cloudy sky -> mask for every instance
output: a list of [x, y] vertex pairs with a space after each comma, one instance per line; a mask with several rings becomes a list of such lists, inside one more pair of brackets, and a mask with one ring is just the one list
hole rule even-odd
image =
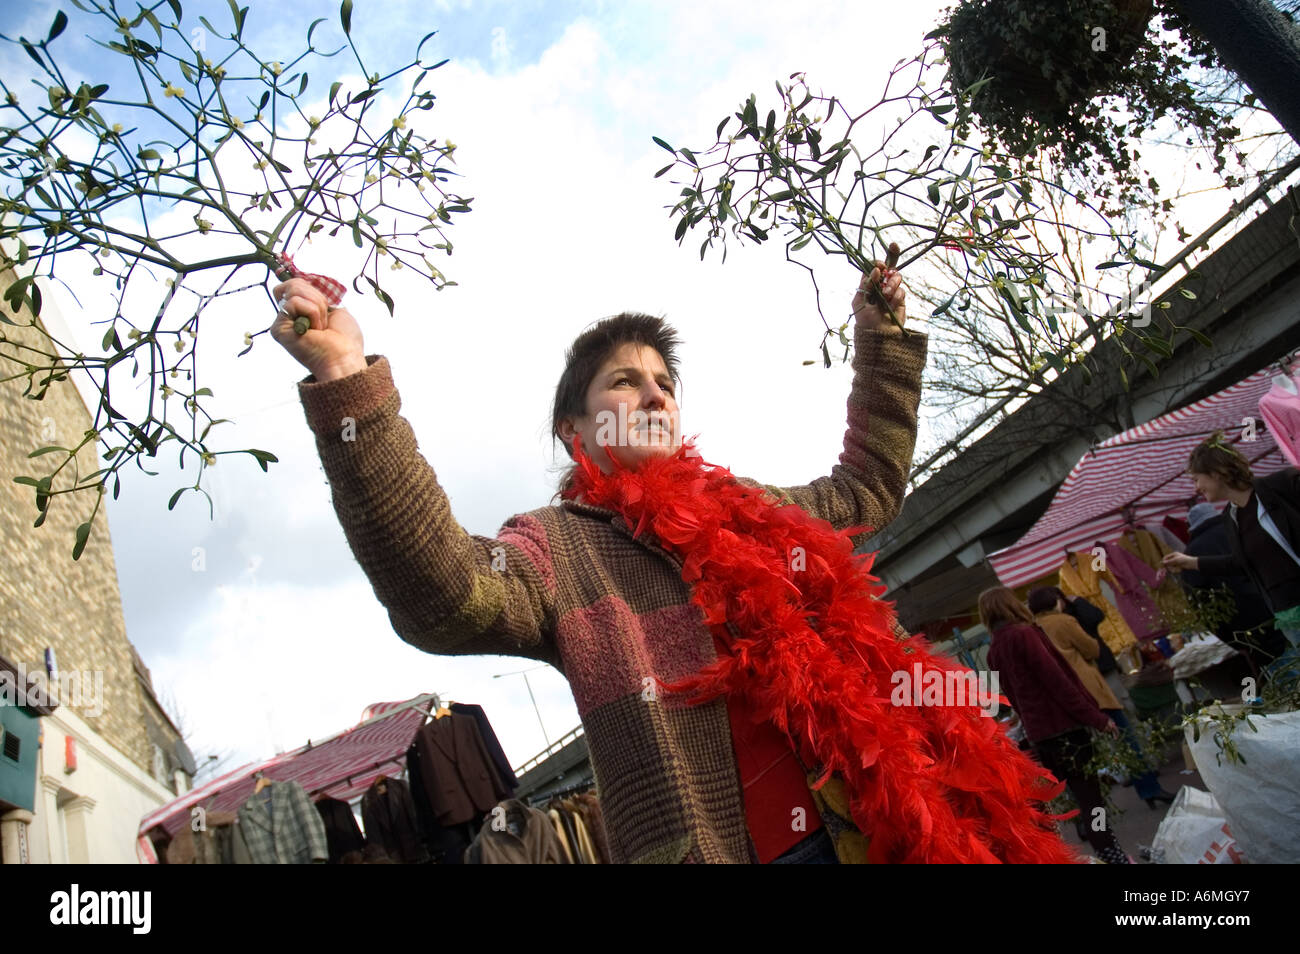
[[[773, 483], [801, 483], [829, 470], [841, 447], [849, 369], [801, 363], [817, 356], [821, 329], [807, 279], [772, 247], [733, 249], [725, 265], [674, 243], [668, 212], [677, 188], [652, 176], [668, 157], [650, 138], [704, 147], [716, 125], [753, 91], [774, 100], [773, 82], [799, 70], [828, 91], [876, 97], [887, 66], [916, 50], [942, 5], [932, 0], [889, 6], [855, 3], [764, 3], [442, 2], [433, 4], [356, 0], [352, 34], [368, 66], [393, 69], [412, 57], [417, 38], [436, 28], [436, 56], [452, 62], [431, 75], [438, 105], [420, 118], [432, 136], [457, 143], [458, 190], [476, 200], [451, 231], [456, 253], [439, 267], [460, 284], [434, 295], [414, 284], [398, 297], [395, 318], [374, 298], [350, 293], [347, 302], [364, 329], [366, 351], [389, 357], [406, 416], [467, 531], [493, 535], [507, 516], [546, 504], [554, 491], [559, 461], [549, 439], [548, 411], [564, 348], [589, 322], [625, 309], [665, 315], [684, 337], [683, 418], [709, 459]], [[217, 511], [191, 492], [168, 513], [169, 496], [198, 475], [190, 454], [182, 474], [174, 453], [160, 454], [158, 478], [125, 469], [121, 497], [107, 509], [127, 628], [162, 693], [176, 700], [197, 753], [230, 751], [232, 763], [264, 757], [352, 725], [368, 703], [435, 691], [485, 707], [511, 760], [519, 764], [580, 722], [565, 680], [551, 668], [507, 657], [448, 658], [423, 654], [400, 640], [346, 544], [295, 388], [307, 372], [265, 334], [242, 359], [242, 334], [270, 325], [264, 294], [253, 292], [204, 312], [201, 384], [215, 392], [208, 413], [234, 420], [219, 447], [269, 449], [282, 461], [265, 475], [249, 456], [225, 456], [202, 477]], [[339, 39], [337, 4], [304, 0], [250, 9], [247, 42], [267, 59], [299, 53], [310, 21], [326, 17], [316, 36]], [[54, 298], [78, 343], [96, 354], [103, 316], [55, 289]], [[88, 65], [107, 62], [74, 17], [61, 51]], [[346, 255], [352, 243], [340, 235], [338, 250], [319, 240], [297, 256], [303, 267], [329, 273], [332, 254]], [[41, 2], [4, 32], [43, 37], [57, 5]], [[857, 277], [847, 269], [822, 290], [844, 319]], [[225, 3], [186, 4], [183, 27], [203, 14], [221, 30], [231, 18]], [[7, 79], [30, 68], [10, 55], [3, 61]], [[540, 711], [540, 722], [524, 685], [525, 669]], [[206, 569], [195, 571], [195, 547], [202, 547]]]
[[[457, 251], [441, 266], [459, 285], [437, 293], [395, 275], [396, 316], [372, 297], [350, 293], [346, 303], [361, 322], [367, 353], [388, 356], [407, 417], [465, 529], [490, 536], [509, 515], [546, 504], [554, 491], [559, 461], [549, 439], [548, 408], [566, 344], [591, 321], [626, 309], [665, 315], [684, 337], [683, 422], [708, 459], [770, 483], [797, 484], [829, 471], [841, 448], [850, 371], [802, 363], [817, 356], [821, 330], [807, 277], [773, 246], [733, 248], [725, 265], [674, 243], [668, 211], [678, 189], [652, 174], [668, 160], [651, 136], [703, 148], [712, 142], [714, 127], [752, 92], [772, 103], [774, 81], [804, 70], [813, 86], [865, 104], [876, 101], [889, 65], [915, 52], [944, 4], [935, 0], [903, 4], [815, 2], [418, 2], [356, 0], [352, 36], [367, 63], [385, 72], [412, 58], [417, 38], [435, 29], [436, 57], [452, 61], [430, 76], [438, 105], [417, 119], [426, 134], [457, 143], [458, 190], [475, 201], [450, 233]], [[262, 758], [350, 726], [368, 703], [432, 691], [483, 705], [516, 765], [579, 724], [565, 680], [549, 667], [505, 657], [445, 658], [424, 654], [400, 641], [347, 547], [296, 391], [306, 371], [266, 335], [241, 359], [243, 334], [267, 328], [272, 317], [264, 292], [254, 291], [205, 311], [201, 385], [213, 390], [207, 413], [232, 419], [217, 447], [268, 449], [281, 459], [265, 475], [250, 456], [225, 456], [202, 477], [216, 508], [191, 492], [169, 513], [167, 499], [198, 474], [190, 456], [183, 474], [170, 451], [160, 456], [158, 478], [125, 469], [121, 498], [107, 507], [128, 633], [151, 668], [155, 685], [179, 709], [196, 753], [229, 752], [231, 764]], [[316, 40], [339, 39], [337, 3], [298, 0], [252, 6], [245, 33], [250, 48], [287, 59], [303, 49], [308, 23], [325, 16]], [[54, 298], [81, 351], [97, 353], [105, 315], [55, 289]], [[298, 264], [343, 278], [352, 244], [344, 234], [301, 249]], [[828, 268], [820, 278], [829, 318], [845, 319], [857, 275]], [[105, 55], [81, 36], [75, 18], [61, 48], [92, 76]], [[57, 5], [40, 0], [4, 31], [43, 37]], [[184, 27], [197, 26], [200, 12], [222, 28], [231, 18], [225, 3], [185, 3]], [[328, 64], [313, 66], [313, 90], [320, 97], [333, 77]], [[7, 78], [31, 69], [9, 50], [0, 64]], [[535, 712], [519, 670], [526, 670], [540, 713]]]

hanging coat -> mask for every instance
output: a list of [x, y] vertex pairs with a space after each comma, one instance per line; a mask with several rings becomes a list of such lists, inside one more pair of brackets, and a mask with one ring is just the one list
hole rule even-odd
[[1108, 579], [1115, 589], [1118, 606], [1132, 632], [1140, 639], [1150, 639], [1165, 635], [1169, 631], [1153, 595], [1160, 575], [1139, 558], [1116, 542], [1104, 543]]
[[362, 797], [362, 814], [368, 844], [381, 846], [389, 857], [397, 862], [410, 864], [421, 863], [429, 859], [421, 836], [414, 803], [407, 783], [399, 779], [382, 777], [373, 782]]
[[[1166, 626], [1171, 630], [1182, 631], [1192, 628], [1195, 624], [1192, 612], [1181, 586], [1175, 577], [1166, 573], [1161, 582], [1152, 592], [1157, 607]], [[1142, 528], [1134, 532], [1125, 533], [1119, 541], [1120, 545], [1141, 559], [1157, 573], [1163, 569], [1163, 556], [1175, 550], [1158, 536]], [[1185, 546], [1180, 544], [1176, 549], [1181, 553]]]
[[1068, 597], [1081, 597], [1103, 611], [1106, 617], [1098, 626], [1098, 633], [1113, 653], [1117, 654], [1137, 643], [1136, 637], [1115, 605], [1102, 595], [1101, 580], [1107, 580], [1117, 592], [1119, 588], [1107, 570], [1093, 570], [1093, 553], [1086, 551], [1070, 554], [1059, 570], [1059, 587]]
[[246, 800], [237, 812], [237, 819], [250, 864], [303, 864], [327, 861], [329, 854], [324, 823], [299, 782], [271, 782], [269, 804], [260, 792]]
[[347, 852], [364, 850], [365, 842], [351, 808], [347, 802], [327, 797], [316, 801], [316, 807], [326, 828], [327, 841], [329, 848], [329, 862], [337, 865]]

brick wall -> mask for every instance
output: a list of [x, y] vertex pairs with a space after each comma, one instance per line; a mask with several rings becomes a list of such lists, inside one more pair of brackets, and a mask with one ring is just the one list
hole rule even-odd
[[[74, 448], [94, 423], [71, 377], [51, 383], [42, 401], [23, 396], [29, 381], [25, 375], [0, 383], [0, 654], [31, 669], [44, 669], [44, 648], [53, 647], [60, 672], [103, 670], [102, 714], [92, 718], [84, 709], [73, 709], [111, 745], [147, 772], [151, 770], [152, 750], [145, 724], [144, 704], [127, 638], [106, 511], [108, 494], [100, 504], [87, 545], [77, 562], [71, 556], [77, 526], [88, 520], [97, 500], [95, 490], [52, 496], [44, 523], [36, 528], [35, 488], [12, 482], [18, 474], [40, 479], [67, 460], [67, 453], [53, 452], [28, 460], [28, 453], [47, 444]], [[54, 348], [38, 329], [0, 323], [0, 379], [23, 371], [23, 362], [48, 366], [50, 361], [25, 348], [52, 353]], [[73, 462], [69, 461], [52, 483], [53, 491], [68, 488], [100, 468], [94, 441], [86, 443]], [[34, 318], [27, 309], [15, 315], [8, 303], [0, 302], [4, 316], [25, 326]], [[0, 288], [7, 289], [16, 278], [12, 270], [0, 271]], [[44, 374], [36, 374], [32, 394], [38, 393]], [[47, 294], [44, 309], [52, 308]]]

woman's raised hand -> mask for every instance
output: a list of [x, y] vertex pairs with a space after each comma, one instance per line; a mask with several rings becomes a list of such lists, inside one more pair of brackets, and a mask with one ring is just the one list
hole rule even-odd
[[900, 254], [898, 243], [890, 243], [886, 262], [877, 261], [870, 274], [864, 274], [852, 304], [855, 321], [865, 328], [901, 334], [906, 320], [905, 289], [902, 284], [901, 275], [895, 268]]
[[[324, 294], [307, 280], [295, 278], [275, 286], [271, 292], [280, 306], [269, 330], [272, 337], [321, 382], [347, 376], [367, 368], [362, 334], [357, 322], [345, 308], [330, 308]], [[295, 322], [300, 316], [309, 322], [309, 328], [301, 335], [294, 329]]]

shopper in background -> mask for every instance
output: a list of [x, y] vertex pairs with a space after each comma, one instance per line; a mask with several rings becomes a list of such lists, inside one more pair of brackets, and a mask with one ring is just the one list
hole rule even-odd
[[[1284, 652], [1288, 644], [1285, 638], [1272, 622], [1273, 615], [1250, 579], [1243, 571], [1220, 577], [1211, 577], [1201, 570], [1188, 568], [1182, 572], [1182, 583], [1194, 601], [1196, 594], [1222, 594], [1233, 600], [1233, 615], [1214, 631], [1218, 638], [1242, 652], [1250, 662], [1257, 677], [1259, 669], [1274, 660]], [[1231, 546], [1218, 510], [1212, 503], [1204, 502], [1193, 505], [1188, 512], [1190, 538], [1184, 551], [1188, 557], [1211, 556], [1230, 552]]]
[[1208, 502], [1229, 501], [1219, 520], [1229, 544], [1228, 552], [1200, 555], [1169, 553], [1162, 562], [1168, 567], [1180, 570], [1197, 570], [1208, 576], [1223, 577], [1244, 572], [1262, 596], [1292, 647], [1291, 656], [1300, 648], [1300, 627], [1295, 620], [1300, 616], [1300, 470], [1290, 467], [1264, 477], [1255, 478], [1245, 457], [1224, 442], [1221, 431], [1194, 448], [1187, 469], [1198, 491]]
[[1101, 636], [1099, 626], [1107, 619], [1104, 611], [1082, 597], [1069, 597], [1058, 587], [1046, 587], [1056, 600], [1062, 601], [1064, 607], [1063, 612], [1075, 620], [1084, 631], [1099, 644], [1099, 655], [1096, 661], [1097, 668], [1103, 676], [1118, 669], [1117, 662], [1109, 647]]
[[[1105, 681], [1095, 662], [1100, 654], [1099, 641], [1088, 635], [1065, 610], [1065, 601], [1056, 595], [1056, 589], [1044, 587], [1033, 590], [1028, 594], [1028, 608], [1055, 648], [1069, 664], [1101, 709], [1122, 732], [1129, 746], [1140, 759], [1144, 758], [1140, 744], [1121, 704]], [[1147, 766], [1145, 771], [1133, 776], [1133, 783], [1139, 796], [1154, 810], [1157, 802], [1171, 803], [1174, 796], [1162, 788], [1156, 772]]]
[[1098, 782], [1083, 771], [1094, 755], [1088, 727], [1118, 736], [1119, 728], [1106, 716], [1062, 655], [1056, 650], [1027, 607], [1007, 587], [994, 587], [980, 594], [978, 605], [981, 621], [992, 636], [987, 665], [999, 675], [1001, 688], [1019, 717], [1041, 763], [1059, 779], [1064, 780], [1079, 805], [1083, 824], [1080, 834], [1106, 863], [1121, 864], [1132, 863], [1111, 830]]

